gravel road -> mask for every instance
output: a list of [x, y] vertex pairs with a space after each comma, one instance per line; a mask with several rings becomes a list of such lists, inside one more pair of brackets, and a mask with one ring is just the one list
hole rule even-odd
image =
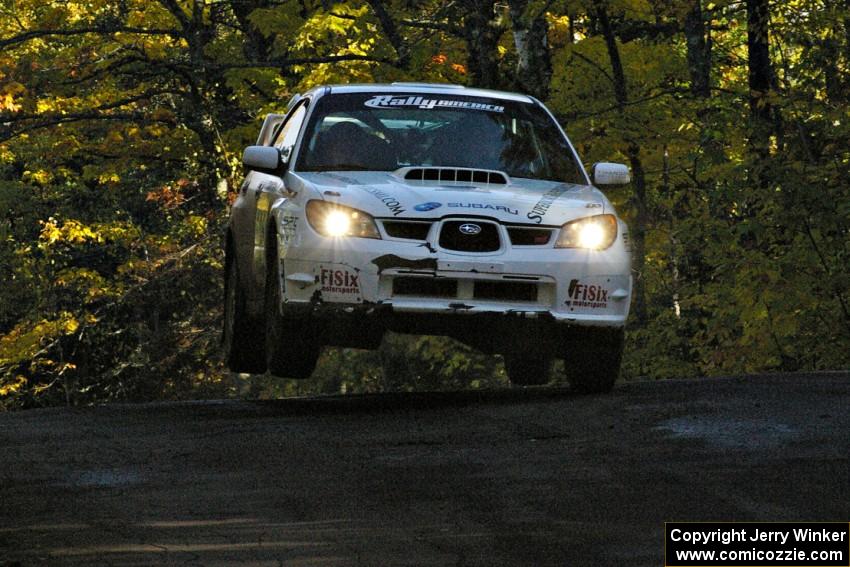
[[107, 406], [83, 409], [47, 409], [0, 415], [0, 565], [72, 564], [315, 565], [457, 565], [662, 566], [664, 521], [731, 520], [743, 521], [850, 520], [850, 374], [838, 372], [620, 384], [611, 395], [582, 397], [561, 389], [344, 396], [268, 401], [223, 401]]

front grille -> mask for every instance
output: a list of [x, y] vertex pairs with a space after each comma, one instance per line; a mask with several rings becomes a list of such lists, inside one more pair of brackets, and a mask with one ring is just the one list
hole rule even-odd
[[431, 222], [403, 221], [383, 221], [384, 228], [388, 236], [396, 238], [419, 240], [425, 240], [432, 224]]
[[552, 229], [528, 228], [510, 227], [507, 229], [512, 245], [544, 245], [548, 244], [552, 233]]
[[498, 228], [496, 224], [479, 221], [447, 221], [442, 226], [439, 240], [439, 244], [443, 249], [468, 252], [493, 252], [499, 250], [501, 246]]
[[457, 288], [458, 284], [457, 280], [438, 278], [406, 277], [396, 277], [393, 281], [393, 296], [402, 296], [430, 297], [439, 298], [455, 298], [457, 295]]
[[538, 298], [538, 285], [531, 283], [488, 281], [475, 281], [473, 298], [484, 300], [507, 301], [515, 301], [536, 302]]

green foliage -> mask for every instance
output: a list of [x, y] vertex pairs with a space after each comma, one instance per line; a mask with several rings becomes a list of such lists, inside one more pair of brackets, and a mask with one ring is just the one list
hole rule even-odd
[[[444, 338], [390, 336], [378, 352], [326, 349], [313, 380], [299, 384], [227, 375], [217, 350], [221, 308], [221, 232], [231, 191], [240, 182], [240, 150], [254, 139], [265, 112], [279, 111], [295, 91], [326, 82], [425, 80], [493, 86], [514, 85], [518, 55], [506, 5], [493, 2], [314, 2], [235, 0], [208, 3], [130, 0], [51, 3], [0, 0], [0, 206], [6, 213], [0, 224], [0, 407], [205, 396], [272, 396], [292, 393], [490, 387], [507, 384], [501, 363]], [[693, 94], [688, 42], [683, 25], [694, 4], [621, 0], [599, 1], [528, 2], [523, 17], [546, 19], [553, 73], [548, 100], [587, 162], [641, 158], [647, 193], [639, 199], [632, 187], [608, 191], [630, 224], [646, 223], [642, 281], [647, 317], [630, 325], [623, 375], [658, 378], [771, 370], [847, 368], [850, 363], [850, 145], [850, 13], [844, 3], [799, 0], [771, 5], [770, 45], [776, 84], [761, 103], [774, 109], [766, 148], [756, 148], [765, 128], [749, 119], [745, 5], [723, 0], [702, 5], [702, 21], [711, 40], [711, 94]], [[599, 18], [601, 8], [610, 18], [627, 85], [624, 103], [615, 98], [613, 69]], [[478, 42], [484, 32], [496, 32], [494, 42]]]

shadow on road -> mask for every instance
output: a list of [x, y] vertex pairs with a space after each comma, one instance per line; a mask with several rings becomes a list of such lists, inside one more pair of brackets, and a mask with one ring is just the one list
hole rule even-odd
[[621, 384], [609, 395], [580, 396], [563, 387], [346, 395], [272, 400], [179, 402], [42, 410], [0, 416], [0, 567], [13, 564], [132, 565], [192, 563], [208, 565], [487, 565], [656, 566], [662, 564], [664, 521], [832, 521], [850, 516], [850, 435], [850, 373], [803, 373]]
[[168, 413], [191, 414], [201, 417], [223, 416], [238, 417], [266, 417], [281, 416], [369, 414], [388, 412], [402, 412], [418, 410], [434, 410], [475, 406], [520, 404], [536, 402], [548, 402], [583, 397], [566, 386], [510, 388], [494, 390], [469, 390], [326, 395], [277, 399], [196, 401], [137, 404], [111, 404], [99, 407], [98, 412], [141, 413], [160, 416]]

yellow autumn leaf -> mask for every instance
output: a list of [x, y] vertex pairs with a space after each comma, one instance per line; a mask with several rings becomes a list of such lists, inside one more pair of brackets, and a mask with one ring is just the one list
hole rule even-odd
[[72, 334], [78, 330], [79, 326], [79, 322], [75, 318], [71, 318], [65, 321], [64, 328], [65, 334]]
[[15, 393], [21, 390], [27, 384], [27, 380], [24, 376], [18, 375], [13, 380], [7, 383], [0, 383], [0, 397], [10, 395]]

